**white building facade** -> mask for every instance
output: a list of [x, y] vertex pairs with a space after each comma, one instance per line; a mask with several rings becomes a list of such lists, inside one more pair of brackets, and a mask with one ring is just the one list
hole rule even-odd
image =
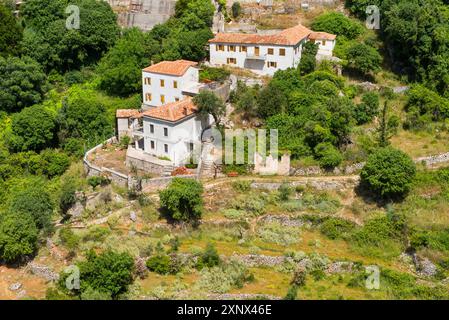
[[196, 150], [199, 150], [201, 142], [201, 135], [204, 129], [211, 125], [210, 117], [201, 117], [196, 113], [196, 109], [190, 97], [180, 101], [172, 103], [143, 112], [143, 126], [144, 152], [160, 159], [170, 161], [173, 165], [178, 166], [186, 163], [190, 163], [190, 158]]
[[212, 116], [199, 116], [192, 99], [204, 85], [199, 82], [199, 70], [195, 67], [198, 63], [185, 60], [164, 61], [146, 68], [142, 70], [143, 101], [142, 111], [131, 109], [120, 109], [116, 111], [117, 125], [117, 130], [119, 138], [127, 135], [133, 138], [133, 147], [128, 148], [127, 159], [132, 158], [159, 166], [179, 166], [191, 162], [192, 157], [201, 146], [201, 135], [206, 128], [210, 127], [213, 122]]
[[176, 102], [181, 100], [192, 91], [194, 91], [199, 84], [199, 70], [195, 67], [198, 63], [185, 60], [178, 60], [176, 61], [164, 61], [148, 67], [142, 70], [143, 109], [160, 106], [169, 103]]
[[269, 35], [225, 33], [218, 33], [213, 39], [209, 40], [210, 56], [210, 64], [217, 66], [221, 66], [226, 65], [250, 70], [261, 75], [272, 75], [278, 70], [284, 70], [292, 67], [296, 67], [300, 62], [303, 45], [312, 38], [314, 42], [319, 44], [319, 54], [332, 56], [332, 52], [335, 45], [335, 36], [322, 32], [314, 32], [299, 24], [298, 26], [284, 30], [277, 34]]

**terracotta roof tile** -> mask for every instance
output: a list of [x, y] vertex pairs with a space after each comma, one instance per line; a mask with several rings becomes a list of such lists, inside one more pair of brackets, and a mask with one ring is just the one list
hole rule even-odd
[[294, 27], [286, 29], [276, 34], [272, 35], [249, 34], [237, 33], [219, 33], [212, 39], [208, 41], [211, 43], [236, 43], [259, 44], [288, 45], [295, 45], [307, 37], [312, 31], [300, 24]]
[[180, 120], [193, 114], [197, 111], [197, 109], [193, 102], [191, 96], [182, 100], [175, 102], [166, 104], [162, 106], [156, 107], [143, 112], [143, 116], [147, 116], [153, 118], [155, 118], [174, 122]]
[[313, 32], [309, 35], [309, 39], [316, 40], [334, 40], [336, 39], [336, 35], [330, 34], [331, 33], [321, 32]]
[[140, 114], [139, 110], [135, 109], [117, 109], [116, 112], [116, 117], [118, 118], [122, 118], [139, 117], [140, 115]]
[[143, 71], [170, 75], [181, 76], [187, 71], [189, 67], [198, 65], [197, 64], [197, 62], [190, 61], [186, 60], [178, 60], [174, 61], [163, 61], [145, 68]]

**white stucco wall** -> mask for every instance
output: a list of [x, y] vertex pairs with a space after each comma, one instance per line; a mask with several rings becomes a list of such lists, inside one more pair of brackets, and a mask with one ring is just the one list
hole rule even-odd
[[333, 50], [335, 46], [336, 42], [335, 40], [315, 40], [315, 44], [319, 44], [318, 51], [317, 55], [322, 55], [331, 57], [333, 54]]
[[[144, 105], [153, 107], [177, 101], [176, 98], [182, 101], [183, 97], [182, 91], [186, 88], [194, 86], [199, 80], [199, 73], [198, 68], [190, 67], [183, 76], [176, 76], [143, 71], [142, 74], [143, 102]], [[145, 78], [151, 78], [151, 84], [146, 84]], [[161, 95], [165, 95], [165, 102], [161, 103]], [[147, 100], [147, 93], [151, 93], [151, 100]], [[174, 81], [177, 81], [177, 88], [174, 88]], [[161, 86], [161, 80], [164, 80], [164, 87]]]
[[[204, 128], [206, 128], [210, 122], [210, 119], [202, 121], [200, 117], [192, 116], [175, 123], [166, 121], [145, 117], [143, 122], [144, 140], [144, 151], [149, 154], [159, 157], [167, 157], [177, 166], [185, 163], [190, 154], [189, 143], [194, 143], [194, 147], [198, 148], [201, 141], [201, 134]], [[164, 128], [168, 128], [168, 136], [164, 136]], [[154, 133], [151, 133], [150, 124], [154, 125]], [[154, 149], [151, 148], [151, 141], [154, 141]], [[168, 152], [165, 152], [165, 143], [168, 147]]]
[[139, 123], [138, 124], [138, 119], [122, 118], [117, 118], [117, 129], [119, 140], [122, 136], [126, 135], [130, 135], [131, 131], [132, 130], [138, 127]]
[[[209, 45], [210, 49], [210, 63], [217, 66], [224, 65], [228, 65], [248, 69], [258, 74], [265, 75], [273, 75], [278, 70], [284, 70], [288, 68], [297, 66], [300, 61], [303, 41], [294, 46], [264, 45], [256, 45], [244, 44], [248, 51], [239, 51], [242, 45], [237, 43], [233, 44], [226, 43], [212, 43]], [[259, 47], [259, 59], [253, 59], [255, 56], [255, 47]], [[236, 64], [228, 64], [227, 58], [236, 58]], [[269, 67], [267, 62], [277, 62], [277, 67]], [[282, 48], [285, 49], [285, 56], [280, 56], [278, 50]], [[224, 51], [217, 50], [219, 45], [224, 45]], [[229, 51], [229, 46], [235, 46], [235, 51]], [[273, 49], [273, 54], [268, 54], [268, 50], [269, 48]]]

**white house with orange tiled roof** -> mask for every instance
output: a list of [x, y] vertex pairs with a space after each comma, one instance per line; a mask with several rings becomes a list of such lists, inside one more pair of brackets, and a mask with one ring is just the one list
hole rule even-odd
[[185, 97], [198, 93], [199, 83], [199, 70], [195, 67], [197, 63], [192, 61], [184, 60], [177, 60], [175, 61], [163, 61], [148, 67], [142, 70], [143, 109], [147, 109], [182, 100]]
[[258, 74], [265, 75], [272, 75], [278, 70], [284, 70], [291, 67], [295, 67], [300, 63], [302, 48], [305, 42], [311, 40], [319, 44], [319, 54], [327, 56], [332, 56], [332, 52], [335, 45], [335, 36], [322, 32], [314, 32], [300, 24], [294, 27], [286, 29], [276, 34], [269, 35], [234, 33], [217, 33], [213, 39], [209, 40], [210, 56], [210, 63], [217, 66], [226, 65], [248, 69]]
[[204, 129], [210, 126], [212, 122], [210, 117], [202, 117], [198, 116], [196, 106], [194, 105], [191, 97], [187, 97], [182, 100], [170, 103], [154, 108], [147, 110], [142, 113], [143, 121], [143, 140], [144, 138], [143, 151], [146, 153], [161, 158], [168, 158], [176, 166], [189, 162], [190, 155], [198, 148], [201, 143], [201, 135]]
[[188, 162], [193, 152], [198, 149], [201, 144], [201, 133], [213, 123], [212, 117], [199, 117], [191, 97], [199, 93], [204, 84], [199, 83], [199, 73], [195, 62], [183, 60], [165, 61], [150, 66], [142, 70], [143, 103], [142, 111], [131, 109], [121, 109], [116, 111], [118, 138], [128, 135], [133, 138], [134, 146], [128, 149], [127, 162], [132, 158], [133, 165], [145, 163], [139, 169], [151, 168], [147, 171], [154, 171], [164, 163], [169, 166], [178, 166]]
[[309, 35], [308, 39], [313, 42], [319, 45], [318, 47], [318, 51], [317, 55], [320, 56], [327, 57], [331, 57], [336, 44], [336, 35], [331, 34], [324, 32], [313, 32]]

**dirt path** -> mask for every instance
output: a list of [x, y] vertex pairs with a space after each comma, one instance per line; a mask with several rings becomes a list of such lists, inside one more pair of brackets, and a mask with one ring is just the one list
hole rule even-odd
[[229, 178], [227, 177], [214, 180], [207, 181], [203, 183], [204, 189], [208, 190], [225, 183], [239, 181], [246, 181], [261, 182], [272, 183], [293, 182], [302, 181], [307, 183], [318, 182], [343, 182], [351, 182], [355, 184], [359, 181], [359, 175], [345, 175], [343, 176], [304, 176], [279, 176], [267, 177], [245, 176], [233, 178]]

